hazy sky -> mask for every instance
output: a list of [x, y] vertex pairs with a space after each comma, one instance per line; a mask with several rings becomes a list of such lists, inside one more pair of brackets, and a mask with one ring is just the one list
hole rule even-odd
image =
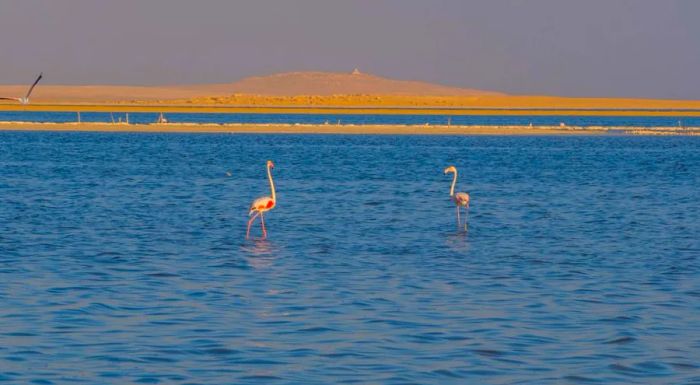
[[700, 0], [267, 0], [0, 0], [0, 83], [27, 83], [40, 71], [44, 71], [47, 84], [138, 84], [217, 83], [230, 82], [246, 76], [301, 70], [350, 71], [356, 66], [365, 72], [396, 78], [420, 80], [520, 94], [548, 94], [582, 96], [626, 96], [700, 99]]

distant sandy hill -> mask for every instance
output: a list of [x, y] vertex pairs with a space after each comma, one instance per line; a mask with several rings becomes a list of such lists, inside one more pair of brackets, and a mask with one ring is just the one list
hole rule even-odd
[[[336, 95], [394, 95], [417, 96], [489, 96], [504, 95], [499, 93], [470, 89], [458, 88], [416, 81], [395, 80], [362, 73], [356, 70], [352, 73], [294, 72], [244, 78], [234, 83], [172, 86], [129, 86], [99, 85], [79, 86], [39, 84], [31, 98], [36, 102], [105, 102], [182, 100], [212, 97], [223, 97], [238, 94], [265, 96], [286, 96], [309, 95], [321, 96]], [[25, 95], [27, 85], [0, 85], [0, 96], [15, 97]]]
[[308, 72], [297, 72], [283, 73], [257, 77], [248, 77], [232, 84], [231, 89], [238, 94], [281, 96], [310, 95], [326, 96], [331, 95], [403, 95], [426, 96], [488, 96], [503, 95], [502, 93], [472, 89], [452, 87], [417, 81], [394, 80], [360, 72], [356, 70], [350, 73]]
[[[126, 86], [104, 85], [75, 86], [40, 83], [32, 96], [32, 104], [26, 108], [40, 108], [43, 103], [48, 110], [56, 110], [53, 106], [79, 104], [88, 105], [115, 105], [164, 106], [249, 108], [309, 107], [423, 108], [537, 109], [700, 109], [700, 100], [666, 100], [619, 98], [600, 98], [510, 95], [495, 92], [445, 86], [417, 81], [395, 80], [354, 71], [352, 73], [294, 72], [244, 78], [232, 83], [170, 86]], [[0, 97], [19, 97], [26, 93], [27, 85], [0, 85]], [[14, 101], [0, 101], [0, 109], [25, 109]], [[45, 74], [45, 82], [55, 81], [50, 74]]]

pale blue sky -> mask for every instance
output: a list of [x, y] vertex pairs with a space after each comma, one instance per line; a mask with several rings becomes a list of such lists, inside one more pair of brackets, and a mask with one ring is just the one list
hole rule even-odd
[[0, 0], [0, 83], [27, 83], [41, 70], [50, 84], [167, 84], [233, 81], [246, 76], [301, 70], [350, 71], [355, 67], [377, 75], [524, 94], [546, 94], [580, 96], [622, 96], [700, 99], [700, 22], [700, 1], [688, 0], [423, 0], [264, 0], [236, 1], [214, 0]]

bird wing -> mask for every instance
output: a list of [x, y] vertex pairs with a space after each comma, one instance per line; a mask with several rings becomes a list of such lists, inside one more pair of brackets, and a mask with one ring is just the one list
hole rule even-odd
[[27, 99], [29, 98], [33, 90], [37, 84], [42, 78], [43, 76], [43, 71], [37, 78], [30, 88], [29, 89], [25, 97]]

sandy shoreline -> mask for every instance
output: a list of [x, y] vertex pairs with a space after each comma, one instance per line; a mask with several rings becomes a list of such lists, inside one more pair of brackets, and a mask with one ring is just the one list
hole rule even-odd
[[541, 115], [592, 116], [670, 116], [685, 117], [700, 116], [700, 109], [667, 109], [661, 106], [657, 109], [651, 108], [609, 108], [597, 107], [593, 108], [537, 107], [512, 108], [490, 107], [405, 106], [322, 106], [248, 105], [201, 105], [137, 104], [84, 104], [80, 103], [70, 104], [37, 104], [28, 105], [6, 104], [0, 104], [0, 111], [67, 112], [112, 112], [116, 113], [135, 112], [170, 113], [257, 113], [280, 114], [335, 114], [340, 115], [363, 114], [424, 115], [443, 115], [447, 116], [466, 115]]
[[185, 123], [147, 124], [103, 123], [98, 122], [88, 123], [76, 123], [0, 122], [0, 131], [82, 131], [105, 132], [186, 133], [247, 133], [322, 134], [423, 135], [604, 135], [609, 134], [626, 135], [682, 135], [693, 136], [700, 135], [700, 127], [683, 128], [673, 127], [643, 127], [561, 126], [495, 126], [473, 125], [468, 126], [426, 125], [347, 125], [325, 124], [207, 124]]

